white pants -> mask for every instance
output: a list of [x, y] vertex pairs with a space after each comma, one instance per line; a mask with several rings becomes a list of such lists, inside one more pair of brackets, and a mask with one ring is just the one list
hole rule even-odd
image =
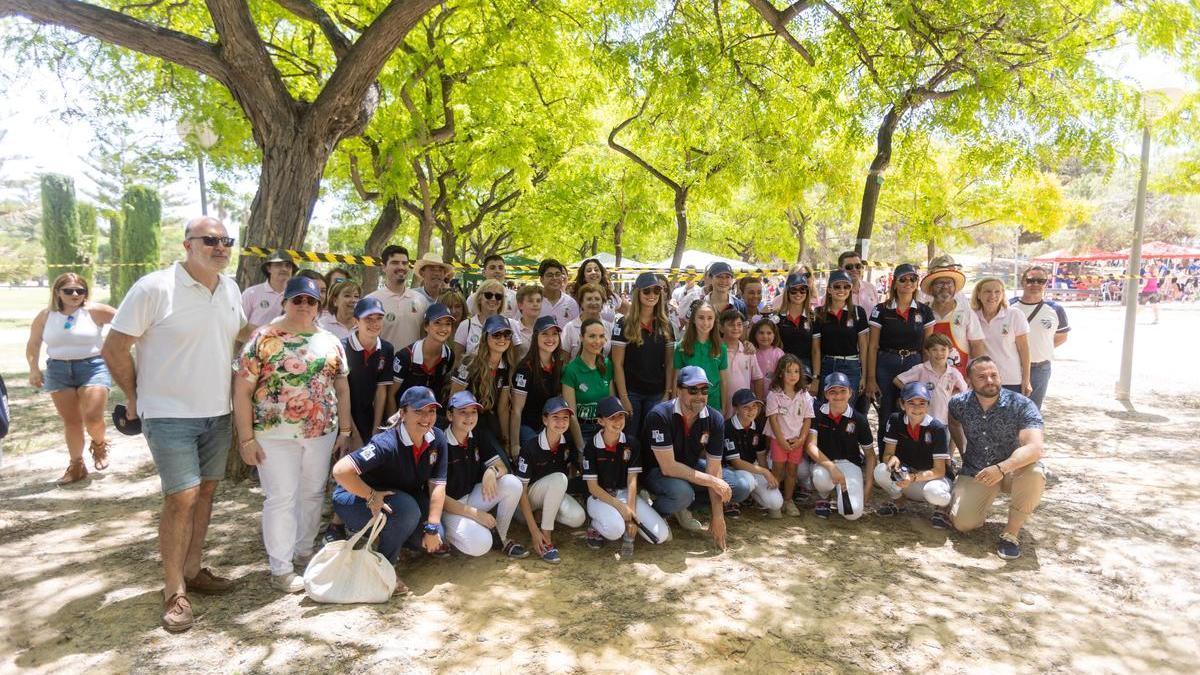
[[[835, 465], [844, 475], [846, 483], [846, 489], [850, 497], [852, 512], [848, 514], [843, 512], [840, 498], [836, 499], [835, 510], [849, 520], [855, 520], [862, 516], [863, 510], [863, 476], [862, 469], [857, 465], [845, 460], [835, 460]], [[812, 463], [812, 478], [815, 489], [823, 499], [827, 498], [835, 488], [830, 472], [823, 467]]]
[[[562, 473], [552, 473], [528, 485], [528, 497], [532, 511], [541, 510], [541, 530], [552, 531], [556, 521], [572, 528], [582, 527], [586, 519], [585, 509], [566, 493], [568, 482], [567, 476]], [[517, 517], [524, 523], [524, 515], [518, 510]]]
[[885, 463], [878, 463], [874, 471], [875, 483], [884, 490], [892, 500], [898, 499], [902, 496], [912, 500], [926, 502], [934, 506], [941, 507], [947, 506], [951, 499], [952, 488], [949, 479], [945, 478], [909, 483], [904, 489], [897, 488], [891, 477], [891, 471]]
[[262, 521], [263, 538], [272, 575], [279, 575], [294, 571], [293, 557], [311, 555], [319, 525], [326, 484], [330, 469], [332, 448], [337, 436], [336, 432], [311, 439], [278, 439], [260, 438], [258, 442], [267, 458], [258, 466], [258, 473], [264, 497]]
[[[461, 501], [466, 505], [485, 512], [496, 509], [496, 529], [502, 541], [506, 540], [512, 518], [518, 507], [523, 488], [521, 481], [511, 474], [505, 474], [498, 479], [496, 485], [496, 493], [491, 500], [484, 498], [481, 484], [476, 484], [471, 493]], [[493, 541], [491, 531], [470, 517], [444, 513], [442, 520], [448, 543], [467, 555], [479, 557], [491, 550]]]
[[[604, 538], [611, 541], [621, 538], [625, 532], [625, 522], [617, 509], [593, 496], [589, 496], [587, 503], [587, 513], [591, 520], [591, 526]], [[665, 543], [671, 536], [668, 523], [646, 502], [638, 496], [636, 503], [635, 513], [639, 522], [654, 535], [658, 543]], [[623, 489], [617, 491], [615, 498], [627, 504], [628, 491]], [[639, 532], [644, 540], [651, 541], [644, 533]]]
[[769, 488], [766, 478], [763, 475], [743, 470], [734, 470], [737, 472], [744, 475], [754, 482], [754, 487], [751, 493], [751, 496], [757, 504], [768, 510], [777, 510], [782, 508], [783, 504], [783, 497], [779, 488]]

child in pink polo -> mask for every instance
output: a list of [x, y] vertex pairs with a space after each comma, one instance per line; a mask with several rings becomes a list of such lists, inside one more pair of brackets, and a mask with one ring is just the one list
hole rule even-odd
[[928, 414], [944, 424], [948, 424], [948, 404], [951, 397], [968, 389], [964, 378], [957, 368], [951, 367], [948, 360], [953, 344], [945, 334], [934, 333], [925, 338], [924, 346], [926, 360], [895, 377], [893, 383], [900, 388], [911, 382], [922, 382], [930, 394]]

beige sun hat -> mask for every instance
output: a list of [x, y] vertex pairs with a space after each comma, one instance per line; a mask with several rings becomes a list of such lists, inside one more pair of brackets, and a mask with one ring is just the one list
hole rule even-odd
[[454, 267], [444, 262], [441, 256], [428, 252], [416, 262], [414, 269], [414, 273], [419, 277], [423, 269], [431, 265], [439, 266], [443, 268], [447, 276], [451, 276], [455, 273]]
[[936, 257], [930, 262], [929, 271], [921, 281], [920, 288], [927, 295], [931, 295], [929, 288], [931, 283], [935, 280], [943, 278], [951, 278], [955, 284], [954, 294], [958, 293], [965, 287], [966, 277], [961, 271], [961, 265], [955, 262], [952, 256], [944, 254]]

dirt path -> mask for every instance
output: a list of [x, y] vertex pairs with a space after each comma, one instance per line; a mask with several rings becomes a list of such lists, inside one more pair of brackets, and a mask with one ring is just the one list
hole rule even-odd
[[868, 516], [854, 523], [804, 516], [777, 522], [752, 514], [731, 523], [731, 550], [715, 554], [706, 538], [683, 535], [661, 547], [640, 546], [632, 563], [586, 549], [581, 533], [558, 535], [565, 562], [555, 569], [531, 560], [509, 562], [498, 557], [419, 560], [401, 569], [414, 594], [382, 606], [323, 606], [269, 589], [258, 527], [261, 493], [247, 485], [224, 485], [219, 492], [207, 561], [244, 582], [239, 591], [224, 598], [195, 597], [198, 625], [184, 636], [170, 636], [159, 627], [159, 575], [155, 538], [159, 484], [142, 439], [120, 439], [112, 468], [84, 485], [64, 490], [52, 485], [63, 465], [61, 447], [5, 459], [0, 486], [0, 671], [94, 672], [163, 670], [214, 671], [552, 671], [779, 672], [914, 671], [945, 672], [1195, 672], [1200, 656], [1200, 536], [1196, 442], [1200, 413], [1195, 358], [1172, 363], [1159, 356], [1180, 352], [1200, 327], [1200, 311], [1164, 311], [1162, 325], [1139, 327], [1138, 415], [1129, 415], [1112, 401], [1121, 318], [1114, 309], [1071, 308], [1075, 332], [1060, 353], [1048, 406], [1049, 465], [1058, 476], [1023, 536], [1024, 557], [1006, 564], [992, 552], [1002, 521], [998, 510], [981, 532], [965, 537], [932, 530], [922, 508], [895, 518]]

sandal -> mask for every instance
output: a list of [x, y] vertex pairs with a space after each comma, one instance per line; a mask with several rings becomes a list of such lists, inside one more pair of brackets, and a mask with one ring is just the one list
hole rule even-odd
[[57, 485], [62, 486], [68, 485], [87, 478], [88, 472], [84, 464], [84, 459], [72, 459], [68, 467], [62, 476], [57, 481]]
[[108, 451], [112, 443], [106, 440], [98, 442], [94, 440], [90, 442], [89, 450], [93, 460], [93, 465], [96, 471], [101, 471], [109, 467], [108, 455]]

